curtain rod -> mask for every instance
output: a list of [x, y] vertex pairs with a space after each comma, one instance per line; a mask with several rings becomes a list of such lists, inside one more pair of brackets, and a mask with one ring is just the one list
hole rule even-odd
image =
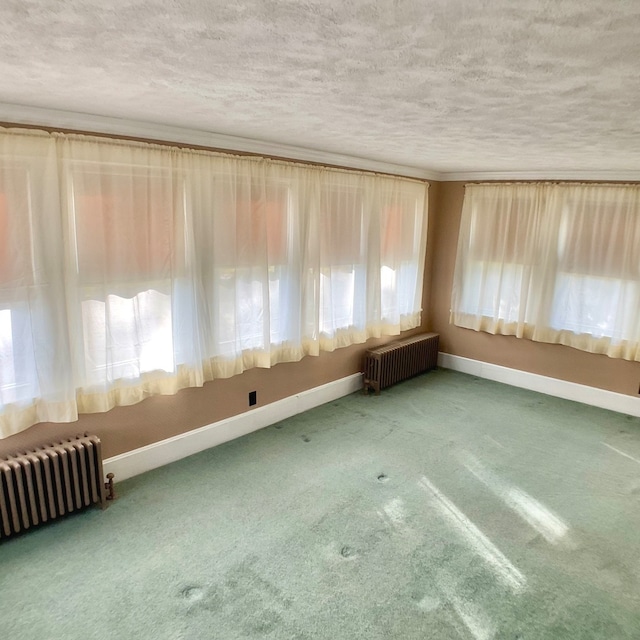
[[5, 122], [0, 122], [0, 130], [5, 130], [12, 133], [42, 132], [53, 135], [58, 134], [79, 136], [109, 141], [113, 144], [131, 142], [171, 149], [176, 148], [196, 152], [200, 152], [233, 158], [255, 158], [283, 165], [320, 167], [352, 174], [373, 175], [397, 178], [429, 186], [431, 181], [427, 179], [416, 178], [393, 173], [363, 169], [355, 169], [342, 165], [330, 164], [247, 151], [241, 151], [173, 141], [159, 140], [135, 136], [119, 135], [57, 127]]

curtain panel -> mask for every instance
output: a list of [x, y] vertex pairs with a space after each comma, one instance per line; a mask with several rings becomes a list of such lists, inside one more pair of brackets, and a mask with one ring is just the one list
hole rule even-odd
[[0, 128], [0, 437], [5, 437], [42, 421], [66, 422], [76, 420], [79, 413], [101, 411], [139, 401], [152, 394], [170, 394], [217, 378], [234, 376], [251, 367], [267, 367], [419, 326], [427, 225], [427, 184], [414, 180], [95, 137]]
[[538, 341], [562, 344], [612, 357], [640, 361], [640, 185], [582, 184], [499, 184], [466, 186], [459, 236], [452, 296], [451, 322], [458, 326], [496, 334], [513, 335]]

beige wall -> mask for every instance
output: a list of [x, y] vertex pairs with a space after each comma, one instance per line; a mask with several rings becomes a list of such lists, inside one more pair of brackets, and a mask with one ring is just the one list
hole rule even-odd
[[538, 343], [509, 336], [496, 336], [481, 332], [459, 328], [449, 324], [450, 297], [464, 190], [464, 183], [441, 183], [439, 189], [439, 197], [435, 207], [431, 211], [431, 224], [433, 235], [433, 248], [431, 278], [430, 325], [433, 331], [440, 333], [440, 350], [444, 352], [599, 388], [631, 395], [638, 395], [640, 380], [640, 363], [613, 359], [606, 356], [587, 353], [566, 346]]
[[280, 364], [270, 369], [252, 369], [232, 378], [207, 383], [201, 388], [184, 389], [173, 396], [154, 396], [132, 406], [115, 408], [105, 413], [81, 415], [78, 422], [67, 424], [41, 423], [22, 433], [0, 441], [0, 451], [44, 442], [51, 438], [73, 435], [86, 431], [98, 435], [102, 440], [104, 457], [110, 457], [211, 423], [249, 410], [248, 395], [250, 391], [257, 391], [258, 407], [359, 371], [363, 344], [315, 357], [307, 357], [297, 363]]

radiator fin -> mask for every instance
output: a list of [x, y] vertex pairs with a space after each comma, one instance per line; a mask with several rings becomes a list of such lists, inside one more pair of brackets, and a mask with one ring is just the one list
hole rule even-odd
[[364, 370], [364, 388], [366, 392], [372, 389], [379, 395], [380, 390], [420, 373], [436, 368], [438, 355], [439, 334], [433, 333], [426, 333], [413, 336], [367, 351], [365, 355]]
[[105, 498], [100, 439], [96, 436], [85, 435], [28, 451], [22, 451], [0, 460], [0, 539], [23, 531], [40, 524], [96, 503], [104, 504]]

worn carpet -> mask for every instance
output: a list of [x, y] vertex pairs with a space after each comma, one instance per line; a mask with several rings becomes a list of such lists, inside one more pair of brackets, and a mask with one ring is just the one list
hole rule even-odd
[[250, 638], [295, 639], [451, 639], [488, 640], [635, 639], [640, 638], [640, 420], [441, 369], [397, 385], [377, 397], [354, 394], [213, 449], [117, 485], [118, 500], [104, 511], [91, 509], [0, 544], [0, 635], [11, 640], [49, 639], [230, 640]]

